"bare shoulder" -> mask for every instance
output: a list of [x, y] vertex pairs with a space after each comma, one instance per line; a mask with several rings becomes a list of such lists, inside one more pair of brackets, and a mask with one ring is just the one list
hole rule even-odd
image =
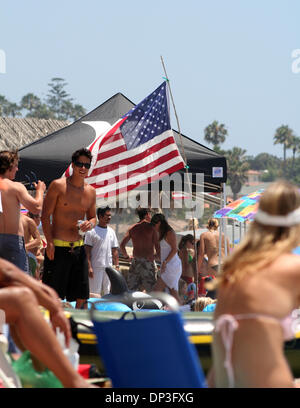
[[50, 194], [58, 194], [66, 190], [66, 178], [59, 178], [61, 179], [56, 179], [51, 182], [49, 186], [47, 192], [48, 197], [49, 195]]
[[165, 236], [167, 240], [169, 239], [173, 239], [175, 238], [176, 240], [176, 234], [174, 230], [172, 229], [168, 231], [167, 230], [166, 236]]
[[289, 274], [294, 275], [300, 278], [300, 256], [298, 255], [292, 254], [288, 253], [290, 254], [283, 254], [278, 258], [276, 264], [277, 262], [278, 269], [286, 274]]
[[23, 226], [27, 226], [29, 222], [30, 218], [26, 215], [25, 214], [21, 214], [21, 218]]
[[29, 224], [32, 228], [36, 228], [36, 224], [34, 220], [31, 218], [27, 216], [26, 218], [29, 220], [27, 220], [28, 226]]
[[64, 177], [61, 177], [63, 178], [56, 179], [51, 182], [49, 186], [49, 188], [53, 189], [65, 187], [66, 185], [66, 180], [68, 180]]
[[287, 264], [292, 270], [294, 269], [298, 271], [300, 274], [300, 256], [295, 254], [287, 254], [282, 256], [284, 256], [285, 257], [284, 261], [288, 263]]
[[33, 230], [37, 229], [36, 225], [34, 220], [26, 215], [22, 215], [22, 223], [25, 230], [29, 232]]
[[15, 182], [10, 180], [6, 180], [7, 191], [6, 189], [7, 196], [12, 197], [10, 198], [16, 197], [19, 202], [23, 203], [23, 201], [24, 197], [28, 195], [28, 192], [26, 188], [23, 184], [19, 182]]
[[85, 189], [89, 194], [96, 195], [96, 191], [94, 187], [86, 183], [85, 184]]
[[138, 223], [136, 223], [134, 224], [129, 227], [128, 232], [129, 234], [137, 229], [139, 229], [140, 224]]
[[84, 183], [85, 188], [87, 188], [87, 190], [91, 191], [95, 191], [95, 188], [89, 184], [85, 182]]
[[136, 227], [137, 223], [136, 223], [132, 225], [128, 228], [127, 232], [130, 232], [131, 231]]
[[8, 180], [6, 180], [6, 184], [8, 188], [16, 191], [21, 191], [25, 190], [27, 191], [25, 186], [22, 183], [14, 181]]
[[155, 231], [154, 225], [149, 222], [145, 223], [146, 228], [152, 231], [152, 230]]

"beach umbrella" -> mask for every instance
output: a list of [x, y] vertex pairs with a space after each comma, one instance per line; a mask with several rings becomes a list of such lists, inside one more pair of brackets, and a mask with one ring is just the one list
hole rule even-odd
[[253, 219], [257, 211], [258, 207], [258, 203], [264, 189], [260, 189], [248, 195], [243, 196], [237, 200], [234, 201], [228, 204], [224, 207], [214, 213], [214, 218], [229, 218], [234, 219], [242, 223]]

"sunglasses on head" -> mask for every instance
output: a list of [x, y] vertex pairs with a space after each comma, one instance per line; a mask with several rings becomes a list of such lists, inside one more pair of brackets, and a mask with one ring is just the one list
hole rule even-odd
[[91, 165], [90, 163], [86, 163], [78, 161], [77, 160], [74, 164], [76, 165], [74, 166], [81, 168], [85, 167], [86, 169], [90, 169]]

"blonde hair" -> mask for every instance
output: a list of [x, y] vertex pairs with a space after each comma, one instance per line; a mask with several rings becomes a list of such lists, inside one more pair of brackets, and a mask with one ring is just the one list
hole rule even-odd
[[188, 228], [189, 230], [194, 229], [192, 228], [198, 229], [199, 225], [198, 219], [196, 218], [190, 218], [188, 222]]
[[219, 224], [218, 220], [214, 218], [210, 218], [207, 223], [206, 227], [210, 230], [212, 229], [216, 230], [218, 228]]
[[202, 311], [207, 305], [216, 303], [217, 301], [217, 299], [213, 299], [209, 297], [198, 297], [195, 302], [194, 305], [194, 311]]
[[[232, 282], [240, 279], [245, 275], [251, 273], [257, 273], [284, 253], [288, 253], [299, 244], [300, 238], [300, 224], [290, 227], [268, 226], [262, 224], [254, 219], [250, 226], [249, 230], [242, 242], [236, 247], [230, 256], [225, 259], [222, 270], [221, 283]], [[285, 215], [300, 207], [300, 195], [296, 186], [286, 181], [279, 181], [274, 183], [262, 194], [259, 204], [259, 208], [263, 211], [271, 215]]]

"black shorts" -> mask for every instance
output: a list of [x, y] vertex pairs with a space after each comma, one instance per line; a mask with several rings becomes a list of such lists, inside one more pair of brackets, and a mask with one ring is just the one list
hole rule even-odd
[[55, 246], [55, 251], [54, 260], [49, 260], [46, 253], [45, 255], [42, 282], [48, 285], [54, 289], [62, 300], [65, 298], [69, 301], [74, 301], [78, 299], [89, 299], [89, 290], [88, 267], [84, 246], [75, 247], [72, 252], [69, 247], [61, 247]]

